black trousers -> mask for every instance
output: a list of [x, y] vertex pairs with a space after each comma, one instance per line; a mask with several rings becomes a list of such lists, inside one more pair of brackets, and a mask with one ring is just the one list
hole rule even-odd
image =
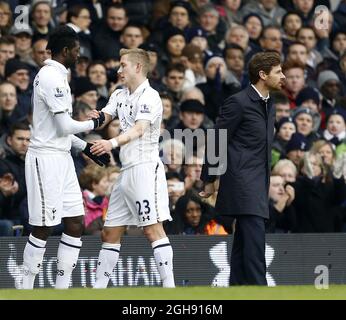
[[236, 216], [235, 232], [233, 238], [233, 245], [231, 255], [231, 262], [230, 264], [231, 268], [230, 285], [267, 285], [266, 276], [265, 249], [265, 221], [262, 217], [251, 215], [244, 215], [240, 216]]

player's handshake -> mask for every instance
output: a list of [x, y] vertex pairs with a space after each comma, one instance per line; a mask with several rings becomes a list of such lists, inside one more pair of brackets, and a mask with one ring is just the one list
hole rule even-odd
[[87, 143], [87, 145], [83, 151], [83, 153], [89, 157], [91, 159], [97, 164], [100, 166], [106, 166], [109, 164], [110, 160], [110, 155], [107, 153], [105, 153], [99, 156], [93, 154], [90, 149], [91, 149], [92, 145], [91, 143]]

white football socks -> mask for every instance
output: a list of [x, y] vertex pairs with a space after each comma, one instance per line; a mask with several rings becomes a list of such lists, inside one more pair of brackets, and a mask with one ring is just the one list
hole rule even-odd
[[46, 249], [45, 247], [46, 241], [36, 238], [30, 234], [28, 241], [26, 244], [23, 255], [23, 284], [22, 289], [33, 289], [36, 275], [39, 273], [42, 263], [44, 254]]
[[92, 287], [98, 289], [107, 288], [110, 276], [112, 272], [118, 261], [120, 250], [121, 244], [103, 243], [99, 255], [97, 265], [95, 285]]
[[169, 241], [168, 237], [163, 238], [151, 243], [153, 249], [155, 261], [164, 287], [169, 288], [174, 288], [175, 286], [173, 270], [173, 251]]
[[66, 289], [69, 287], [71, 275], [73, 270], [76, 266], [78, 259], [79, 254], [82, 243], [81, 238], [72, 237], [67, 235], [63, 233], [61, 237], [60, 243], [58, 248], [57, 259], [57, 274], [55, 288], [58, 289]]

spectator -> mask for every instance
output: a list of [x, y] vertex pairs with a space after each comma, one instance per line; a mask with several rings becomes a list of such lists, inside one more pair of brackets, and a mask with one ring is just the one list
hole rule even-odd
[[272, 146], [272, 166], [273, 166], [280, 160], [278, 159], [282, 159], [286, 157], [286, 146], [288, 142], [296, 131], [296, 126], [293, 120], [293, 118], [289, 117], [288, 118], [284, 117], [282, 118], [281, 118], [276, 127], [276, 133]]
[[53, 27], [52, 13], [52, 9], [50, 1], [44, 0], [39, 0], [34, 3], [31, 9], [31, 24], [34, 34], [34, 36], [40, 38], [48, 36], [49, 34], [52, 30], [54, 26]]
[[4, 37], [0, 37], [0, 80], [5, 80], [5, 66], [8, 60], [14, 58], [15, 56], [15, 41], [13, 37], [11, 36], [2, 36]]
[[184, 90], [195, 87], [197, 84], [206, 82], [206, 79], [203, 66], [203, 52], [199, 47], [192, 44], [189, 44], [184, 47], [180, 60], [185, 67], [185, 80], [183, 88]]
[[340, 206], [343, 199], [337, 199], [338, 191], [336, 185], [328, 174], [328, 170], [324, 165], [320, 155], [308, 152], [304, 157], [301, 167], [302, 176], [298, 177], [295, 184], [296, 196], [295, 200], [293, 204], [297, 214], [297, 226], [296, 231], [305, 233], [324, 232], [334, 232], [341, 231], [342, 223], [342, 210]]
[[286, 153], [287, 159], [291, 160], [298, 169], [299, 165], [304, 156], [305, 152], [308, 151], [308, 144], [307, 140], [304, 135], [298, 132], [295, 132], [297, 133], [292, 134], [291, 138], [288, 142], [286, 146]]
[[1, 83], [0, 84], [0, 136], [9, 131], [11, 125], [17, 121], [15, 110], [17, 105], [17, 95], [15, 86], [11, 83], [6, 81]]
[[[321, 72], [318, 76], [317, 83], [318, 88], [322, 95], [322, 111], [325, 115], [326, 118], [331, 114], [336, 105], [337, 100], [340, 96], [341, 92], [341, 85], [340, 80], [336, 73], [330, 70], [326, 70]], [[324, 128], [323, 124], [321, 128]]]
[[293, 0], [294, 9], [298, 12], [300, 13], [303, 23], [304, 26], [310, 25], [312, 21], [314, 12], [314, 0]]
[[165, 75], [163, 79], [163, 83], [166, 87], [166, 91], [172, 96], [174, 109], [177, 109], [177, 107], [180, 101], [182, 95], [184, 82], [185, 80], [185, 68], [183, 64], [179, 63], [177, 64], [169, 65], [166, 70]]
[[304, 44], [307, 49], [308, 53], [307, 65], [315, 69], [317, 65], [323, 61], [322, 55], [321, 54], [317, 49], [316, 47], [317, 43], [317, 37], [313, 28], [308, 26], [307, 26], [300, 28], [297, 32], [296, 37], [298, 41]]
[[174, 112], [173, 107], [173, 100], [171, 96], [170, 96], [168, 92], [161, 92], [160, 95], [163, 107], [163, 115], [162, 120], [165, 126], [165, 128], [169, 131], [173, 130], [177, 125], [179, 123], [179, 119], [176, 113]]
[[239, 90], [239, 88], [231, 84], [225, 84], [227, 66], [226, 68], [225, 60], [221, 57], [217, 56], [213, 56], [207, 60], [205, 66], [205, 70], [207, 79], [207, 83], [198, 84], [197, 87], [202, 91], [206, 101], [206, 112], [205, 112], [210, 119], [215, 122], [216, 117], [218, 116], [220, 105], [220, 101], [222, 101]]
[[5, 76], [6, 80], [15, 85], [17, 93], [18, 105], [16, 109], [16, 114], [19, 120], [25, 119], [30, 111], [31, 107], [31, 97], [32, 89], [30, 85], [29, 69], [28, 65], [16, 59], [11, 59], [6, 62], [5, 71]]
[[93, 61], [95, 62], [90, 63], [87, 70], [87, 74], [89, 78], [91, 83], [96, 86], [99, 97], [97, 103], [97, 109], [99, 110], [103, 108], [106, 104], [108, 100], [109, 96], [109, 94], [107, 84], [107, 71], [105, 66], [102, 62], [98, 61]]
[[27, 192], [25, 178], [25, 156], [27, 152], [30, 140], [31, 134], [29, 126], [27, 124], [17, 123], [12, 125], [10, 131], [6, 137], [4, 149], [6, 153], [5, 159], [1, 160], [2, 165], [8, 168], [8, 172], [13, 176], [13, 180], [18, 183], [18, 190], [13, 196], [13, 201], [4, 206], [3, 205], [4, 213], [8, 219], [18, 222], [21, 220], [20, 213], [20, 207], [25, 200], [26, 202], [26, 194]]
[[263, 51], [275, 51], [282, 55], [283, 44], [281, 32], [280, 28], [274, 25], [269, 25], [263, 28], [261, 35], [259, 39], [259, 43]]
[[102, 230], [104, 219], [106, 214], [109, 202], [108, 198], [106, 196], [107, 191], [109, 187], [108, 172], [106, 168], [99, 166], [95, 164], [91, 164], [84, 168], [79, 176], [79, 180], [82, 190], [83, 199], [85, 211], [85, 219], [84, 217], [85, 228], [84, 233], [87, 234], [100, 235]]
[[239, 46], [235, 44], [227, 45], [225, 49], [225, 60], [227, 67], [226, 77], [225, 82], [227, 84], [232, 84], [240, 89], [242, 89], [248, 84], [249, 80], [247, 75], [244, 69], [245, 67], [245, 61], [244, 50]]
[[76, 102], [74, 106], [74, 108], [78, 108], [78, 104], [81, 102], [87, 104], [94, 111], [97, 107], [98, 98], [99, 98], [97, 90], [97, 86], [90, 81], [89, 78], [85, 77], [81, 77], [76, 81], [75, 86], [74, 94]]
[[242, 2], [242, 0], [222, 0], [221, 2], [222, 6], [217, 6], [218, 12], [219, 10], [220, 15], [226, 23], [228, 28], [229, 28], [236, 24], [241, 24], [242, 22], [241, 18], [240, 9]]
[[166, 229], [169, 234], [202, 235], [200, 234], [211, 235], [227, 235], [227, 233], [222, 225], [218, 224], [213, 218], [212, 207], [205, 203], [198, 197], [191, 194], [186, 194], [180, 198], [177, 202], [175, 212], [175, 220], [166, 225]]
[[175, 215], [174, 213], [176, 204], [179, 198], [184, 195], [185, 191], [184, 183], [181, 179], [180, 175], [176, 172], [172, 171], [166, 173], [167, 184], [169, 197], [169, 203], [170, 211], [172, 212], [173, 220], [175, 219]]
[[323, 164], [329, 168], [329, 170], [333, 171], [336, 159], [336, 153], [335, 148], [332, 143], [329, 142], [324, 140], [319, 140], [314, 142], [312, 148], [309, 150], [313, 153], [317, 153], [322, 157], [323, 163]]
[[0, 1], [0, 33], [2, 36], [7, 35], [8, 35], [13, 22], [13, 17], [10, 5], [9, 4], [7, 1]]
[[272, 174], [270, 178], [269, 195], [269, 214], [270, 216], [266, 223], [266, 233], [285, 233], [292, 232], [296, 227], [296, 215], [295, 210], [292, 204], [295, 198], [295, 192], [293, 187], [289, 184], [285, 183], [285, 180], [279, 175], [274, 175]]
[[290, 104], [289, 100], [286, 95], [281, 92], [273, 92], [272, 97], [275, 107], [276, 112], [275, 115], [275, 124], [277, 124], [280, 120], [281, 118], [290, 116]]
[[14, 36], [16, 49], [16, 55], [23, 61], [27, 60], [30, 57], [32, 49], [32, 40], [33, 32], [29, 25], [26, 29], [19, 29], [15, 26], [13, 26], [10, 31], [10, 35]]
[[122, 31], [128, 22], [128, 18], [127, 13], [125, 7], [121, 4], [117, 3], [113, 3], [107, 8], [105, 21], [103, 21], [92, 30], [93, 58], [96, 59], [106, 60], [106, 59], [115, 57], [115, 58], [119, 59], [120, 41], [120, 36]]
[[298, 107], [297, 109], [293, 110], [292, 115], [293, 119], [296, 124], [297, 128], [297, 132], [303, 134], [307, 140], [307, 146], [309, 150], [312, 145], [312, 143], [320, 138], [320, 134], [318, 132], [319, 127], [321, 119], [319, 113], [315, 113], [308, 108], [302, 107]]
[[39, 39], [32, 43], [32, 49], [30, 55], [30, 56], [25, 59], [22, 59], [23, 62], [27, 64], [30, 70], [30, 82], [32, 83], [33, 80], [36, 75], [40, 69], [40, 68], [44, 66], [44, 61], [51, 58], [50, 52], [46, 50], [46, 48], [48, 43], [48, 39]]
[[292, 42], [296, 41], [296, 36], [297, 32], [302, 26], [302, 19], [299, 13], [295, 11], [289, 11], [283, 16], [282, 21], [282, 27], [284, 31], [284, 37], [287, 42], [287, 46], [288, 45]]
[[258, 48], [257, 51], [260, 47], [259, 40], [260, 36], [264, 27], [262, 18], [258, 14], [253, 12], [246, 15], [243, 19], [243, 24], [247, 30], [249, 35], [249, 44], [254, 48]]
[[[321, 107], [320, 103], [321, 103], [319, 94], [318, 90], [312, 87], [308, 87], [303, 88], [298, 94], [295, 101], [296, 101], [297, 106], [301, 106], [307, 108], [308, 108], [314, 113], [318, 113], [321, 111]], [[321, 124], [323, 121], [323, 119], [321, 115]]]
[[276, 0], [260, 0], [255, 2], [250, 2], [244, 6], [241, 10], [242, 15], [244, 16], [250, 13], [255, 12], [260, 15], [261, 18], [265, 27], [271, 24], [277, 25], [281, 25], [281, 20], [284, 15], [286, 11], [278, 5]]
[[92, 59], [92, 44], [91, 33], [89, 29], [91, 22], [90, 13], [88, 7], [81, 5], [77, 4], [72, 6], [68, 9], [67, 18], [67, 26], [71, 27], [78, 35], [79, 39], [80, 47], [80, 55]]
[[162, 58], [163, 61], [165, 66], [169, 65], [170, 64], [180, 63], [180, 59], [182, 54], [182, 52], [186, 44], [186, 42], [184, 32], [177, 28], [173, 27], [171, 27], [164, 32], [164, 37], [163, 41], [165, 48], [164, 56]]
[[346, 124], [345, 126], [346, 112], [342, 109], [336, 108], [332, 112], [327, 119], [327, 126], [323, 133], [323, 138], [333, 144], [336, 151], [337, 156], [341, 155], [341, 153], [346, 152]]
[[286, 77], [285, 87], [284, 91], [289, 99], [290, 103], [291, 109], [295, 108], [296, 104], [296, 98], [298, 94], [305, 86], [305, 67], [301, 62], [288, 60], [284, 63], [282, 68], [284, 73]]
[[13, 228], [12, 228], [15, 223], [12, 219], [7, 217], [6, 213], [8, 206], [8, 204], [13, 202], [13, 197], [18, 191], [18, 183], [14, 179], [13, 175], [10, 173], [8, 168], [0, 161], [0, 236], [13, 236]]
[[293, 162], [287, 159], [280, 159], [275, 165], [272, 171], [272, 175], [277, 176], [281, 176], [284, 180], [285, 183], [293, 183], [296, 181], [297, 173], [297, 168]]
[[[174, 172], [180, 175], [182, 167], [182, 165], [184, 162], [185, 150], [185, 146], [183, 142], [179, 140], [175, 139], [168, 139], [163, 141], [160, 147], [161, 155], [162, 160], [165, 166], [165, 170], [167, 174], [169, 172]], [[181, 176], [178, 177], [182, 178]]]
[[127, 24], [122, 31], [120, 38], [120, 42], [124, 48], [131, 49], [137, 48], [141, 45], [142, 45], [144, 41], [144, 37], [142, 29], [140, 26], [132, 23], [133, 24]]
[[220, 17], [219, 13], [216, 9], [212, 4], [206, 4], [199, 9], [198, 13], [198, 17], [199, 25], [205, 30], [207, 34], [208, 46], [212, 51], [216, 51], [220, 50], [225, 33], [226, 33], [227, 27], [224, 21]]

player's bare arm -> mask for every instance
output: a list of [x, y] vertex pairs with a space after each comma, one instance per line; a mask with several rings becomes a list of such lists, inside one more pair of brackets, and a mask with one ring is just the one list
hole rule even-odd
[[115, 138], [108, 140], [96, 140], [91, 148], [91, 152], [96, 155], [99, 156], [110, 151], [115, 147], [124, 145], [130, 142], [143, 136], [145, 132], [150, 125], [150, 121], [146, 120], [138, 120], [135, 124], [131, 129]]

